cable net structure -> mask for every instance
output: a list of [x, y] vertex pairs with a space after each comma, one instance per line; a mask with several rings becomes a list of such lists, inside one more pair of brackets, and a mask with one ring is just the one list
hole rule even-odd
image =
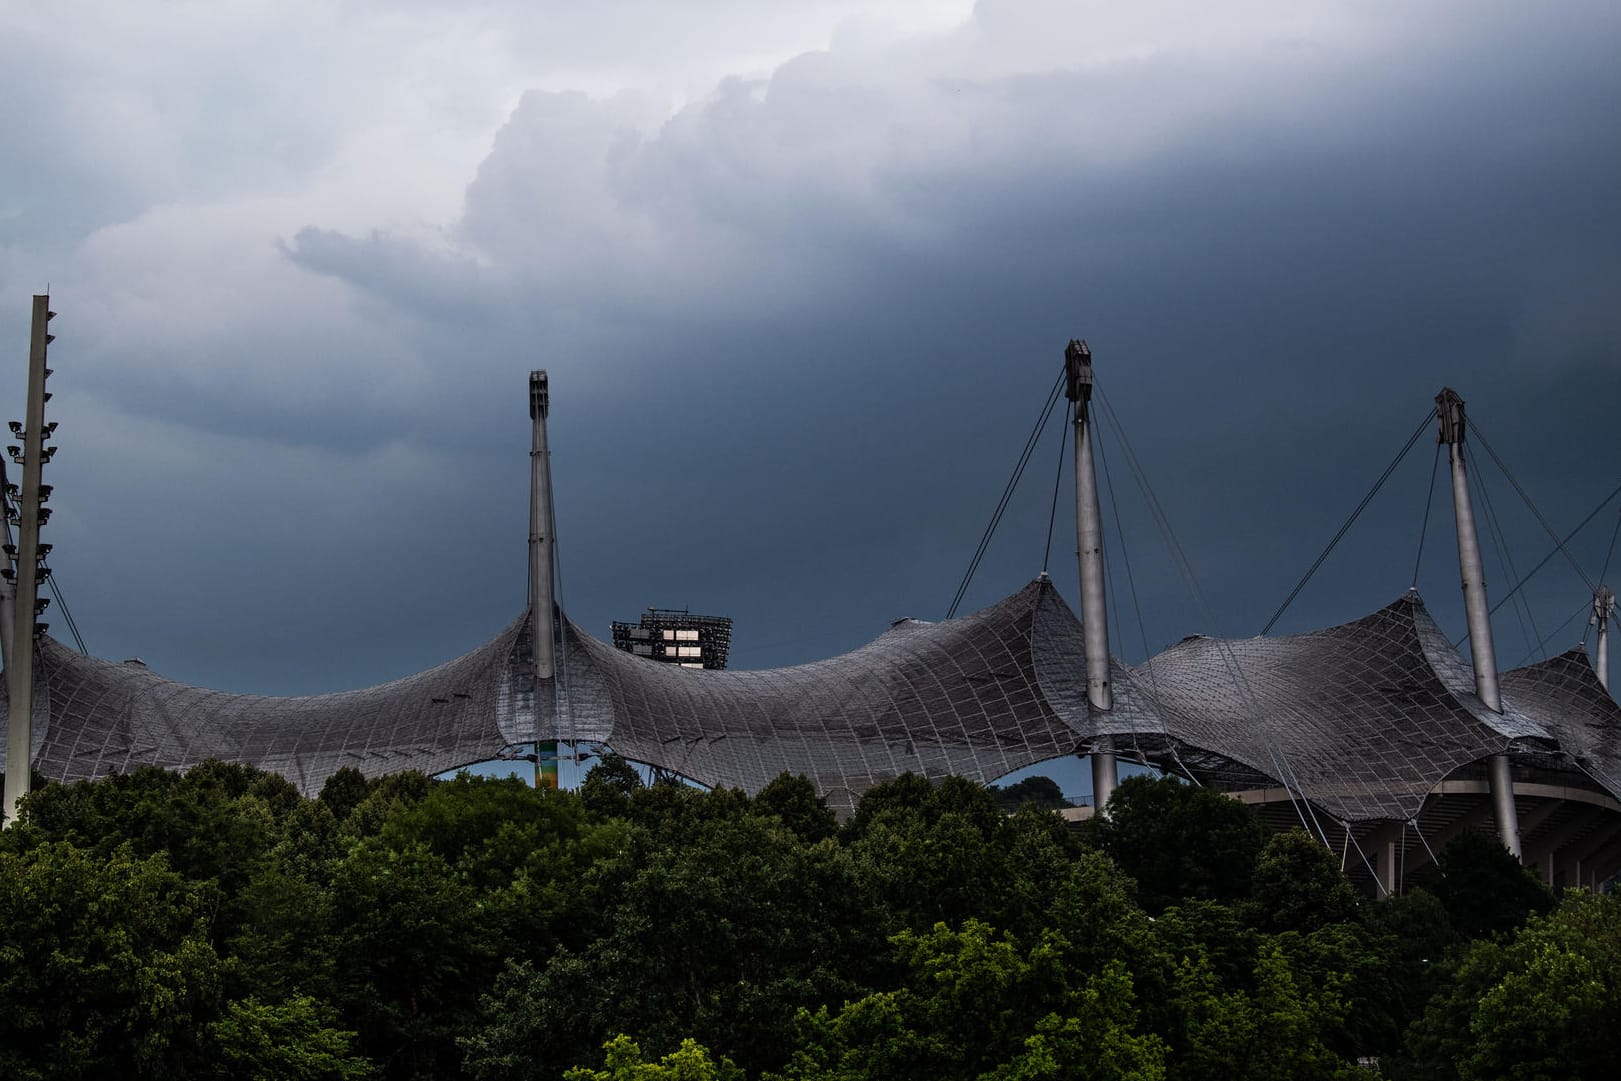
[[1049, 759], [1087, 753], [1104, 736], [1125, 755], [1224, 789], [1280, 786], [1344, 823], [1411, 820], [1440, 781], [1487, 756], [1507, 752], [1565, 763], [1621, 799], [1621, 714], [1580, 649], [1503, 676], [1504, 711], [1488, 711], [1475, 695], [1468, 662], [1454, 650], [1413, 591], [1365, 618], [1306, 634], [1246, 639], [1189, 638], [1135, 668], [1111, 660], [1114, 708], [1102, 712], [1088, 705], [1081, 623], [1045, 576], [978, 612], [937, 623], [904, 619], [858, 650], [813, 664], [755, 671], [687, 669], [627, 654], [560, 618], [562, 668], [555, 694], [537, 694], [530, 670], [527, 614], [471, 653], [422, 673], [366, 690], [304, 697], [234, 695], [166, 680], [139, 664], [97, 660], [44, 637], [36, 668], [34, 769], [52, 781], [90, 779], [147, 765], [183, 769], [209, 758], [242, 762], [282, 774], [308, 795], [345, 765], [371, 776], [412, 768], [434, 773], [501, 756], [539, 730], [571, 735], [704, 783], [757, 791], [782, 772], [806, 775], [834, 809], [846, 814], [867, 788], [905, 772], [989, 780]]

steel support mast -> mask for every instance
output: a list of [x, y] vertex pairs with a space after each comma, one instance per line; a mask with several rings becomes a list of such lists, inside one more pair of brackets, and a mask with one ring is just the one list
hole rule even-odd
[[1601, 585], [1595, 593], [1593, 605], [1593, 618], [1596, 624], [1595, 672], [1599, 681], [1608, 691], [1609, 687], [1608, 625], [1614, 613], [1615, 597], [1610, 587]]
[[20, 496], [19, 532], [10, 612], [12, 623], [6, 669], [8, 676], [8, 729], [3, 811], [6, 826], [15, 822], [18, 803], [29, 793], [31, 784], [34, 645], [40, 558], [41, 483], [46, 432], [44, 409], [46, 400], [47, 348], [53, 337], [47, 330], [52, 314], [48, 295], [33, 296], [29, 360], [28, 397], [20, 450], [23, 475]]
[[[1466, 430], [1464, 402], [1452, 388], [1444, 388], [1436, 398], [1436, 410], [1440, 428], [1438, 441], [1447, 445], [1450, 461], [1459, 563], [1477, 695], [1488, 709], [1501, 714], [1502, 706], [1481, 552], [1472, 507], [1464, 449]], [[1487, 759], [1490, 794], [1501, 844], [1517, 858], [1522, 856], [1510, 761], [1505, 752]]]
[[555, 772], [548, 773], [542, 766], [543, 743], [552, 743], [554, 757], [556, 732], [543, 733], [543, 723], [556, 720], [555, 611], [555, 539], [552, 535], [553, 514], [547, 424], [549, 409], [548, 375], [543, 369], [529, 373], [529, 398], [532, 423], [531, 476], [531, 509], [529, 539], [529, 601], [535, 684], [534, 696], [535, 782], [538, 788], [543, 775], [555, 778]]
[[[1065, 350], [1066, 394], [1073, 407], [1077, 545], [1081, 591], [1081, 614], [1087, 669], [1088, 702], [1093, 711], [1108, 712], [1112, 707], [1102, 531], [1089, 419], [1089, 406], [1094, 381], [1090, 350], [1084, 340], [1072, 340]], [[1101, 813], [1118, 783], [1117, 764], [1111, 736], [1095, 736], [1091, 756], [1094, 808]]]

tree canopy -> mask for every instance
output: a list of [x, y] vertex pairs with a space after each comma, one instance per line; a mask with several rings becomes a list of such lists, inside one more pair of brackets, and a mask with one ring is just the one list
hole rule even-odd
[[1593, 1076], [1613, 1059], [1621, 1023], [1621, 901], [1575, 892], [1557, 900], [1490, 840], [1466, 836], [1445, 851], [1432, 890], [1383, 901], [1360, 895], [1321, 846], [1302, 833], [1269, 835], [1237, 800], [1171, 780], [1127, 779], [1101, 817], [1079, 828], [1013, 792], [905, 775], [872, 791], [839, 823], [804, 778], [783, 776], [756, 795], [644, 781], [625, 761], [607, 758], [576, 792], [537, 791], [517, 781], [336, 774], [316, 799], [303, 799], [280, 777], [213, 762], [182, 775], [149, 770], [73, 786], [41, 785], [0, 840], [0, 1075], [9, 1078], [199, 1078], [763, 1081], [1320, 1078], [1372, 1076], [1444, 1078]]

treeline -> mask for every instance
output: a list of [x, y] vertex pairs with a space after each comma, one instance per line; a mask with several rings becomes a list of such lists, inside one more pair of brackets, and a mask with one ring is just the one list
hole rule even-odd
[[605, 760], [576, 793], [536, 791], [514, 781], [336, 774], [316, 799], [304, 799], [281, 777], [212, 762], [180, 775], [151, 769], [90, 784], [41, 786], [0, 840], [0, 1078], [96, 1078], [667, 1079], [1215, 1079], [1608, 1077], [1621, 1039], [1621, 906], [1613, 896], [1551, 895], [1489, 838], [1467, 836], [1444, 851], [1435, 889], [1377, 902], [1358, 896], [1329, 852], [1303, 834], [1268, 835], [1239, 802], [1171, 780], [1128, 779], [1105, 818], [1077, 828], [1032, 805], [1008, 816], [979, 784], [903, 777], [868, 793], [848, 822], [837, 823], [804, 779], [782, 776], [758, 795], [644, 784], [624, 761]]

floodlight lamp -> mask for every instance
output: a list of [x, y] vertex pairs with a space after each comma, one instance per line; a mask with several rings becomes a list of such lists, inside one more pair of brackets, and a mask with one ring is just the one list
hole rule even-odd
[[14, 582], [16, 577], [16, 572], [10, 567], [0, 568], [0, 577], [9, 582]]
[[42, 614], [49, 606], [50, 602], [50, 598], [37, 598], [34, 607], [36, 616]]
[[42, 449], [41, 462], [43, 464], [50, 461], [53, 457], [58, 447], [53, 446]]
[[36, 558], [41, 561], [46, 558], [53, 549], [53, 545], [49, 543], [41, 543], [37, 545]]
[[38, 523], [42, 526], [47, 523], [52, 513], [52, 509], [47, 507], [40, 507], [37, 513]]
[[19, 464], [21, 464], [20, 457], [22, 449], [20, 445], [8, 445], [6, 448], [8, 455]]
[[12, 420], [8, 422], [8, 426], [13, 436], [20, 439], [23, 438], [22, 423], [16, 420]]
[[52, 421], [45, 424], [42, 433], [42, 438], [49, 438], [53, 436], [58, 426], [58, 422]]

